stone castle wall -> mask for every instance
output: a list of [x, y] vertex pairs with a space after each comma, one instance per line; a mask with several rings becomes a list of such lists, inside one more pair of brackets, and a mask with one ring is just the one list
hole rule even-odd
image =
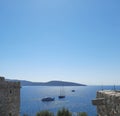
[[0, 116], [19, 116], [20, 110], [20, 82], [14, 82], [6, 81], [4, 77], [0, 77]]
[[96, 99], [92, 101], [93, 105], [96, 105], [97, 106], [97, 110], [98, 116], [120, 116], [120, 91], [106, 90], [102, 91], [98, 91], [96, 97]]

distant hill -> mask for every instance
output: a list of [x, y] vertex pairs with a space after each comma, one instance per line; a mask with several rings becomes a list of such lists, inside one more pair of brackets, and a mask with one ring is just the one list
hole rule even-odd
[[13, 80], [7, 79], [7, 81], [11, 81], [15, 82], [20, 81], [21, 82], [21, 86], [85, 86], [87, 85], [76, 83], [70, 82], [60, 81], [56, 81], [42, 82], [34, 82], [23, 80]]

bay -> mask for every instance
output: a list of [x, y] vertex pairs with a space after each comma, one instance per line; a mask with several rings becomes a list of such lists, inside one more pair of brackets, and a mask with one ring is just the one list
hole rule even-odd
[[[96, 92], [102, 89], [107, 89], [111, 90], [114, 89], [114, 86], [103, 86], [105, 87], [97, 86], [64, 86], [64, 90], [65, 94], [66, 97], [63, 99], [58, 99], [58, 97], [60, 93], [60, 88], [62, 87], [56, 86], [23, 86], [21, 89], [21, 102], [20, 111], [20, 115], [23, 116], [23, 114], [28, 114], [28, 116], [35, 116], [36, 113], [42, 110], [48, 110], [55, 113], [60, 109], [64, 108], [63, 107], [68, 109], [72, 112], [74, 116], [76, 115], [76, 112], [87, 112], [88, 116], [97, 116], [96, 107], [92, 105], [91, 100], [95, 99], [96, 97]], [[55, 97], [55, 101], [49, 102], [42, 102], [41, 99], [48, 96], [51, 97]], [[118, 87], [117, 85], [116, 89], [120, 89], [119, 85]], [[75, 90], [75, 92], [72, 92], [72, 90]]]

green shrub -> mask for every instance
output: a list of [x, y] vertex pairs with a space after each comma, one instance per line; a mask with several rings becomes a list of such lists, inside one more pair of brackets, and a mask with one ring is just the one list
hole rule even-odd
[[55, 115], [51, 112], [47, 110], [43, 110], [45, 111], [41, 111], [36, 114], [36, 116], [53, 116]]
[[64, 109], [58, 110], [57, 115], [58, 116], [72, 116], [72, 114], [68, 109], [62, 108]]
[[76, 114], [78, 115], [76, 116], [87, 116], [87, 113], [85, 112], [80, 112]]

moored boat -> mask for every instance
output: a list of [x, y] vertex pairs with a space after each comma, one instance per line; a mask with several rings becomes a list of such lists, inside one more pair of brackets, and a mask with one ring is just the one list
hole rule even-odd
[[72, 92], [75, 92], [75, 90], [72, 90]]
[[65, 98], [65, 92], [63, 86], [60, 88], [60, 95], [57, 97], [60, 99]]
[[56, 100], [54, 99], [56, 98], [48, 97], [44, 97], [46, 98], [42, 98], [41, 101], [45, 102], [46, 101], [47, 102]]
[[65, 96], [63, 95], [61, 95], [57, 97], [60, 98], [58, 99], [65, 98]]

